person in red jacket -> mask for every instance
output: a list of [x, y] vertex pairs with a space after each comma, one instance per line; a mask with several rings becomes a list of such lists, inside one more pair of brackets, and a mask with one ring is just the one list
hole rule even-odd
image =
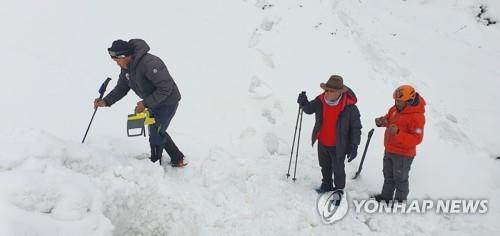
[[391, 107], [386, 115], [375, 119], [376, 127], [386, 127], [384, 138], [385, 153], [383, 160], [383, 165], [384, 183], [381, 193], [375, 196], [376, 201], [384, 201], [388, 202], [392, 200], [401, 202], [406, 200], [409, 192], [409, 172], [416, 153], [416, 146], [421, 143], [424, 135], [425, 115], [424, 116], [426, 103], [423, 97], [410, 85], [402, 85], [395, 90], [393, 94], [395, 105]]

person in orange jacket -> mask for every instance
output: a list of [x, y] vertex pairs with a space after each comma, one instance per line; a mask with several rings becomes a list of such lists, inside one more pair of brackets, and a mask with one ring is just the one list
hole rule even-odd
[[384, 138], [385, 151], [383, 161], [384, 184], [381, 193], [374, 196], [376, 201], [384, 201], [388, 202], [392, 200], [401, 202], [406, 200], [409, 192], [409, 172], [416, 153], [416, 146], [421, 143], [424, 135], [425, 115], [424, 116], [426, 103], [423, 97], [410, 85], [402, 85], [395, 90], [393, 94], [395, 105], [391, 107], [386, 115], [375, 119], [376, 127], [386, 127]]

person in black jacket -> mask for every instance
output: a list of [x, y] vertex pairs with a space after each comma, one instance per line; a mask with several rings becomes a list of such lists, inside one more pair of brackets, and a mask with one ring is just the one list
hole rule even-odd
[[171, 159], [171, 165], [175, 167], [180, 167], [185, 165], [184, 158], [184, 154], [180, 151], [167, 132], [167, 129], [177, 109], [181, 96], [177, 86], [168, 71], [163, 61], [158, 57], [149, 53], [150, 48], [143, 39], [133, 39], [127, 42], [123, 40], [115, 40], [110, 48], [108, 48], [108, 53], [121, 69], [117, 84], [113, 90], [106, 96], [102, 99], [94, 99], [94, 107], [104, 107], [112, 105], [121, 99], [132, 89], [142, 100], [136, 103], [135, 113], [143, 112], [147, 107], [156, 120], [155, 124], [149, 126], [149, 139], [151, 151], [151, 162], [157, 162], [162, 156], [163, 149], [165, 149]]
[[321, 193], [345, 188], [346, 179], [344, 162], [346, 157], [350, 163], [357, 155], [357, 151], [360, 140], [362, 124], [361, 124], [359, 111], [356, 105], [357, 99], [355, 95], [351, 89], [344, 85], [342, 76], [337, 75], [332, 75], [326, 83], [321, 83], [320, 86], [325, 92], [316, 97], [313, 101], [309, 101], [305, 93], [300, 94], [297, 101], [307, 115], [315, 113], [316, 122], [312, 134], [312, 146], [318, 140], [318, 157], [323, 179], [320, 187], [317, 191]]

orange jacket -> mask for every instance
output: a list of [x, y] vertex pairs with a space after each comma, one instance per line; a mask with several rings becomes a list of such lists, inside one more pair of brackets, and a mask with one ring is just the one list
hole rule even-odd
[[396, 125], [399, 129], [398, 134], [390, 134], [386, 128], [384, 140], [385, 151], [391, 153], [409, 157], [414, 157], [416, 154], [416, 145], [420, 144], [423, 138], [425, 121], [425, 107], [426, 103], [422, 96], [417, 93], [417, 96], [414, 104], [407, 105], [401, 112], [397, 111], [396, 107], [392, 106], [384, 117], [387, 119], [388, 123], [387, 127], [391, 125]]

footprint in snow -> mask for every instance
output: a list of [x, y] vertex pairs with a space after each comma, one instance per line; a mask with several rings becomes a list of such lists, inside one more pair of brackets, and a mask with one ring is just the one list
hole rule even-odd
[[281, 104], [279, 101], [275, 101], [272, 108], [265, 108], [263, 109], [261, 114], [270, 124], [275, 125], [277, 122], [278, 118], [276, 113], [282, 113], [283, 111], [283, 109]]
[[446, 114], [446, 119], [456, 124], [457, 122], [458, 124], [458, 121], [456, 117], [454, 115], [450, 114]]
[[274, 21], [267, 18], [264, 18], [262, 21], [260, 28], [265, 31], [271, 31], [275, 23]]
[[256, 50], [261, 54], [263, 61], [264, 64], [270, 68], [273, 69], [275, 68], [275, 64], [272, 58], [272, 55], [270, 54], [268, 54], [259, 49]]
[[279, 150], [280, 142], [279, 138], [274, 134], [272, 133], [266, 133], [264, 137], [263, 138], [263, 142], [266, 148], [266, 151], [271, 155], [277, 154]]
[[266, 83], [258, 78], [257, 76], [253, 76], [250, 83], [248, 90], [252, 98], [257, 99], [265, 99], [269, 98], [272, 94], [272, 90], [270, 86]]
[[257, 46], [259, 44], [260, 40], [260, 38], [262, 34], [257, 28], [252, 34], [249, 40], [248, 45], [249, 48], [253, 48]]
[[269, 132], [270, 133], [266, 133], [262, 140], [266, 148], [267, 152], [271, 155], [280, 155], [278, 156], [285, 155], [289, 155], [289, 154], [291, 147], [288, 142], [274, 134]]
[[263, 110], [261, 115], [265, 118], [266, 118], [269, 123], [274, 125], [275, 123], [276, 125], [276, 120], [275, 116], [272, 111], [268, 109], [265, 109]]

